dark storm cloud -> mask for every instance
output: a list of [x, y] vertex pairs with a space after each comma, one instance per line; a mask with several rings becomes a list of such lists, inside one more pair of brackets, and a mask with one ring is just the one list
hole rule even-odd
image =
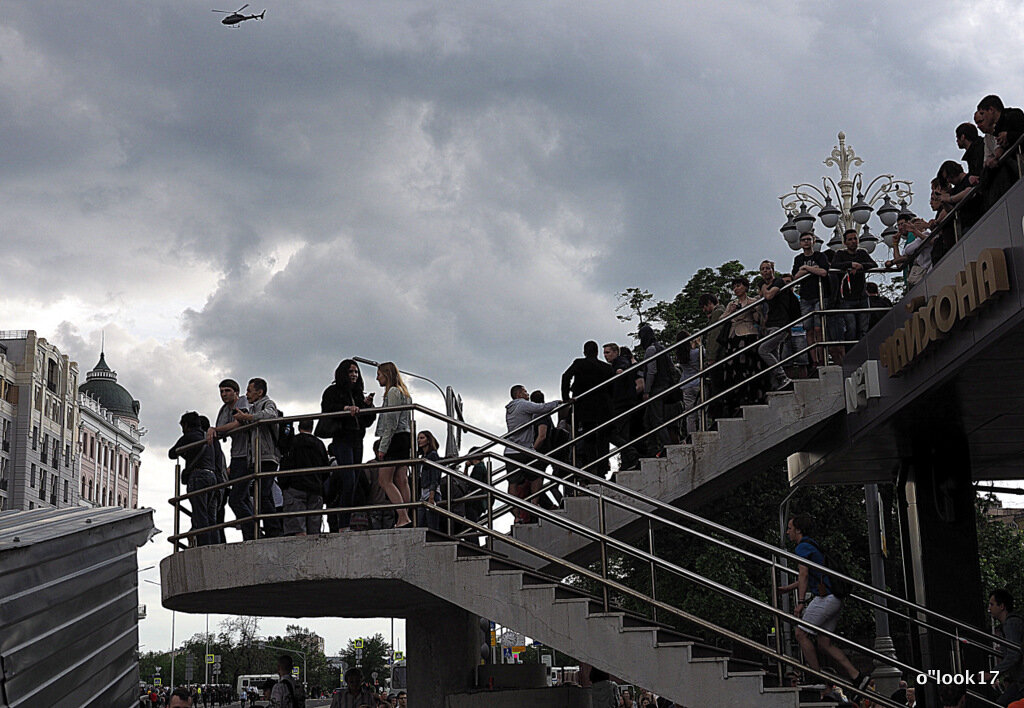
[[[189, 348], [228, 370], [259, 370], [304, 394], [320, 385], [341, 355], [356, 352], [392, 358], [483, 395], [500, 380], [559, 370], [587, 337], [621, 339], [627, 328], [613, 320], [614, 293], [635, 284], [669, 300], [696, 268], [728, 260], [789, 257], [777, 230], [783, 219], [775, 196], [797, 181], [816, 181], [840, 128], [864, 159], [867, 176], [892, 171], [921, 183], [954, 151], [950, 134], [983, 92], [1015, 93], [991, 65], [1012, 56], [1012, 46], [984, 25], [1020, 26], [1019, 11], [977, 12], [955, 4], [834, 6], [808, 3], [588, 4], [309, 3], [268, 8], [268, 19], [228, 30], [205, 4], [102, 2], [74, 15], [60, 3], [9, 3], [0, 33], [0, 118], [10, 134], [10, 156], [0, 173], [0, 202], [9, 218], [15, 288], [37, 299], [131, 292], [183, 290], [197, 303], [182, 319]], [[46, 280], [39, 273], [61, 269], [65, 277]]]

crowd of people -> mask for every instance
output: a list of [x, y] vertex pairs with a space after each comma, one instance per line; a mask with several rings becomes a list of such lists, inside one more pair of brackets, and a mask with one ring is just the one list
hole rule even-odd
[[[1024, 112], [1019, 108], [1005, 107], [999, 95], [987, 95], [978, 103], [972, 122], [964, 122], [955, 128], [956, 146], [964, 151], [960, 160], [947, 160], [942, 163], [930, 185], [930, 207], [934, 213], [932, 220], [911, 217], [901, 221], [892, 259], [886, 261], [885, 265], [903, 267], [906, 281], [910, 286], [916, 285], [957, 241], [957, 233], [966, 233], [1019, 178], [1018, 166], [1004, 157], [1024, 134]], [[946, 218], [955, 210], [958, 219]]]

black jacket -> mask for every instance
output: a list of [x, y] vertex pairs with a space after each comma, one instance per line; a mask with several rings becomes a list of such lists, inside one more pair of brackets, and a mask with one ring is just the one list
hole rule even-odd
[[[365, 394], [360, 386], [350, 387], [344, 387], [336, 383], [333, 383], [322, 392], [321, 412], [328, 413], [342, 411], [346, 407], [354, 405], [363, 410], [373, 407], [372, 401], [368, 406], [365, 402]], [[373, 422], [376, 416], [371, 410], [355, 416], [341, 416], [335, 419], [334, 428], [339, 434], [333, 437], [345, 437], [360, 439], [364, 437], [365, 431]]]
[[[290, 451], [281, 461], [281, 470], [292, 470], [316, 467], [326, 467], [330, 464], [325, 445], [320, 439], [309, 433], [299, 432], [292, 441]], [[283, 489], [293, 488], [312, 493], [320, 494], [329, 472], [323, 471], [292, 475], [278, 475], [279, 486]]]
[[175, 459], [182, 456], [186, 463], [181, 475], [182, 481], [186, 483], [193, 470], [201, 469], [210, 471], [216, 474], [216, 464], [213, 447], [209, 444], [201, 445], [179, 452], [178, 449], [186, 445], [204, 440], [205, 436], [199, 428], [192, 428], [184, 433], [169, 450], [169, 459]]
[[[561, 384], [561, 394], [562, 400], [570, 399], [570, 392], [575, 397], [610, 379], [614, 373], [611, 365], [596, 358], [585, 357], [576, 359], [562, 375]], [[610, 386], [606, 386], [576, 401], [575, 408], [577, 422], [599, 422], [609, 419], [611, 411], [611, 396]]]

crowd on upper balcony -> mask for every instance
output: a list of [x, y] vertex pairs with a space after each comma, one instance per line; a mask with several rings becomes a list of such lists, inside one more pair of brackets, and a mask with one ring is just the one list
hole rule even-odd
[[[1024, 133], [1024, 112], [1019, 108], [1005, 107], [999, 95], [987, 95], [978, 103], [972, 122], [963, 122], [955, 128], [956, 146], [964, 151], [959, 161], [950, 159], [943, 162], [931, 182], [929, 204], [934, 214], [932, 219], [926, 220], [907, 213], [901, 214], [898, 237], [893, 243], [893, 258], [885, 262], [886, 266], [903, 266], [907, 284], [914, 287], [954, 244], [960, 235], [964, 234], [993, 206], [1020, 177], [1018, 162], [1003, 157], [1020, 151], [1016, 145]], [[955, 212], [955, 218], [948, 217]]]
[[[549, 458], [606, 476], [616, 455], [622, 470], [637, 469], [641, 457], [662, 455], [667, 445], [687, 441], [697, 430], [713, 428], [718, 418], [739, 416], [743, 405], [763, 402], [767, 392], [791, 390], [794, 378], [811, 377], [825, 363], [841, 363], [847, 349], [859, 341], [892, 305], [866, 277], [878, 265], [860, 244], [856, 228], [843, 232], [841, 248], [821, 250], [813, 231], [799, 235], [799, 250], [788, 272], [780, 272], [771, 260], [763, 260], [753, 282], [741, 275], [731, 281], [732, 298], [726, 303], [709, 291], [698, 300], [709, 326], [699, 337], [682, 330], [670, 352], [649, 322], [638, 328], [639, 348], [590, 340], [561, 377], [560, 398], [546, 403], [544, 392], [514, 384], [506, 407], [507, 481], [510, 494], [547, 506], [560, 504], [565, 491], [557, 486], [541, 491]], [[191, 494], [222, 483], [221, 489], [191, 495], [193, 529], [224, 523], [225, 506], [232, 508], [245, 541], [257, 538], [253, 513], [300, 512], [303, 516], [262, 518], [263, 536], [319, 533], [322, 509], [427, 502], [417, 510], [419, 523], [437, 529], [442, 518], [429, 508], [445, 499], [446, 487], [437, 438], [428, 430], [418, 430], [414, 443], [411, 410], [377, 412], [353, 358], [339, 363], [332, 384], [323, 391], [321, 413], [348, 413], [299, 423], [295, 432], [276, 423], [243, 430], [250, 422], [274, 420], [281, 415], [263, 378], [250, 378], [243, 398], [238, 382], [228, 378], [220, 383], [221, 407], [212, 423], [195, 411], [181, 417], [182, 436], [170, 450], [170, 458], [185, 457], [182, 479]], [[1017, 162], [1004, 158], [1024, 133], [1024, 110], [1005, 107], [997, 95], [980, 100], [972, 123], [961, 123], [954, 133], [964, 161], [943, 161], [931, 185], [932, 219], [924, 220], [905, 209], [899, 214], [890, 267], [903, 267], [907, 285], [916, 285], [942, 256], [1019, 178]], [[391, 511], [326, 513], [329, 530], [410, 525], [413, 520], [407, 507]], [[385, 408], [412, 404], [411, 396], [396, 365], [387, 361], [376, 370]], [[375, 420], [374, 465], [362, 470], [364, 435]], [[487, 479], [482, 455], [465, 463], [466, 472], [479, 482]], [[479, 502], [461, 502], [457, 511], [475, 521], [484, 511]], [[224, 529], [197, 534], [199, 545], [224, 541]], [[255, 472], [264, 473], [255, 492], [250, 480], [228, 485]], [[231, 438], [229, 458], [216, 443], [218, 437]], [[453, 497], [464, 498], [470, 487], [459, 480]], [[410, 483], [410, 459], [424, 459]], [[531, 513], [519, 508], [517, 521], [530, 521]], [[565, 477], [557, 464], [551, 471]]]

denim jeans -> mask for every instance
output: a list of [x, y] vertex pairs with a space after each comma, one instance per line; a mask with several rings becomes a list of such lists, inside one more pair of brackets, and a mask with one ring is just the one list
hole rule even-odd
[[786, 374], [779, 362], [781, 358], [781, 351], [790, 335], [790, 327], [770, 327], [766, 329], [767, 336], [762, 339], [757, 349], [759, 356], [767, 368], [771, 368], [771, 389], [776, 390], [786, 383]]
[[[204, 528], [215, 524], [216, 510], [213, 505], [216, 501], [216, 494], [208, 492], [190, 497], [191, 509], [191, 526], [193, 530]], [[193, 470], [190, 474], [186, 486], [188, 493], [195, 492], [216, 484], [214, 472], [210, 470]], [[202, 532], [193, 538], [192, 545], [198, 546], [209, 545], [217, 543], [217, 531]]]
[[[272, 475], [259, 478], [260, 497], [259, 508], [260, 515], [278, 512], [273, 500], [272, 489], [275, 479]], [[272, 518], [262, 520], [263, 536], [269, 538], [283, 536], [283, 518]], [[278, 470], [278, 464], [269, 460], [264, 460], [260, 463], [259, 471], [264, 473]]]
[[[853, 341], [858, 341], [864, 337], [868, 330], [870, 322], [870, 312], [856, 312], [842, 315], [836, 318], [842, 328], [838, 338], [842, 340]], [[869, 307], [867, 298], [854, 300], [840, 300], [840, 309], [860, 309]]]
[[[251, 498], [251, 480], [243, 483], [235, 483], [230, 488], [228, 503], [237, 519], [250, 518], [253, 514], [253, 508]], [[231, 459], [229, 470], [229, 480], [234, 480], [246, 476], [249, 472], [248, 458], [243, 457], [236, 457]], [[255, 536], [255, 524], [252, 520], [241, 524], [241, 529], [243, 540], [253, 540]]]
[[[357, 483], [357, 475], [362, 473], [360, 469], [333, 470], [329, 477], [326, 501], [328, 506], [351, 507], [355, 505], [354, 500]], [[339, 437], [334, 439], [328, 448], [329, 453], [335, 458], [338, 466], [350, 465], [362, 462], [362, 438], [354, 440]], [[337, 532], [340, 528], [349, 528], [351, 512], [341, 512], [328, 515], [328, 526], [331, 532]]]

